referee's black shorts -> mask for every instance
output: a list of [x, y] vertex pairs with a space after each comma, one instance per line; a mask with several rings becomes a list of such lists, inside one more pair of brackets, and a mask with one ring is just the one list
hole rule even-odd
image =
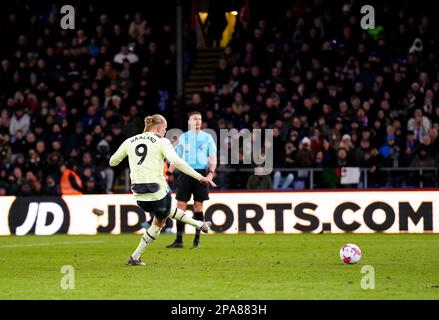
[[[176, 177], [176, 200], [179, 201], [188, 202], [193, 194], [194, 201], [201, 202], [209, 199], [208, 190], [208, 186], [202, 184], [197, 180], [181, 172], [178, 172]], [[205, 169], [200, 170], [196, 169], [196, 171], [204, 176], [207, 174]]]

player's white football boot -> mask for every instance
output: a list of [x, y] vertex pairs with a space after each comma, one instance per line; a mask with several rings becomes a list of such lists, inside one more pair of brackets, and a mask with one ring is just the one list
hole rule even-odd
[[203, 222], [203, 224], [200, 229], [202, 231], [205, 233], [208, 233], [209, 230], [211, 230], [212, 222], [208, 221], [207, 222]]
[[126, 265], [135, 266], [139, 266], [137, 265], [144, 266], [145, 266], [145, 264], [141, 259], [140, 257], [138, 260], [134, 260], [130, 255], [130, 258], [127, 260]]

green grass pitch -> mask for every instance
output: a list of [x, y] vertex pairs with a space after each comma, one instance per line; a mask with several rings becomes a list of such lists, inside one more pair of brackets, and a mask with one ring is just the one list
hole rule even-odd
[[[55, 235], [49, 236], [0, 237], [0, 299], [158, 299], [163, 300], [186, 299], [218, 300], [225, 299], [289, 299], [439, 299], [439, 235], [433, 234], [416, 235], [410, 234], [391, 235], [385, 234], [356, 235], [352, 234], [250, 235], [235, 235], [213, 234], [202, 236], [202, 249], [190, 250], [193, 235], [185, 235], [185, 249], [167, 249], [163, 247], [173, 241], [175, 236], [164, 234], [142, 255], [147, 266], [129, 267], [123, 264], [137, 245], [141, 235], [129, 234], [123, 235], [76, 236]], [[348, 242], [358, 244], [363, 253], [362, 261], [355, 265], [344, 265], [339, 258], [339, 247]], [[61, 286], [63, 265], [72, 265], [75, 272], [74, 290], [63, 290]], [[373, 266], [375, 274], [375, 289], [363, 290], [360, 283], [365, 274], [360, 271], [364, 265]]]

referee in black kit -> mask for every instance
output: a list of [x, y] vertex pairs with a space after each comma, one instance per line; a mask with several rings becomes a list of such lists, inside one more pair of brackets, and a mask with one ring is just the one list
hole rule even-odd
[[[185, 160], [195, 170], [211, 179], [214, 177], [217, 164], [217, 150], [216, 145], [211, 135], [201, 130], [202, 120], [201, 112], [190, 112], [188, 123], [189, 130], [181, 135], [177, 144], [176, 149], [177, 154]], [[174, 171], [175, 177], [176, 193], [177, 207], [182, 210], [186, 211], [187, 207], [187, 203], [193, 194], [194, 202], [193, 208], [194, 212], [194, 219], [204, 221], [203, 208], [203, 201], [209, 200], [208, 190], [208, 186], [203, 185], [191, 177]], [[183, 248], [184, 223], [177, 222], [177, 236], [175, 242], [165, 247], [170, 248]], [[196, 230], [192, 248], [200, 248], [200, 231]]]

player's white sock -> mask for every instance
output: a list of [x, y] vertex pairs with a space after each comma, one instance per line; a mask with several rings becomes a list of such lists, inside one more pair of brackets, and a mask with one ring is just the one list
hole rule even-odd
[[192, 218], [182, 210], [177, 208], [172, 208], [171, 213], [169, 217], [170, 217], [177, 220], [195, 227], [195, 228], [199, 229], [203, 226], [203, 222]]
[[150, 227], [143, 235], [138, 246], [132, 255], [133, 259], [135, 260], [139, 259], [141, 255], [144, 251], [160, 234], [161, 228], [153, 224]]

